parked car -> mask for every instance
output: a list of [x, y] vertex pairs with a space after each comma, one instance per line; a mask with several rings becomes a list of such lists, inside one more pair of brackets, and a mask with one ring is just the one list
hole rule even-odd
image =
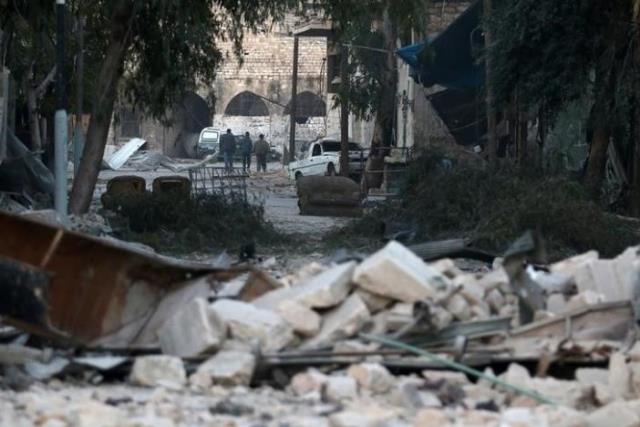
[[[302, 159], [289, 164], [288, 171], [290, 179], [297, 179], [302, 176], [310, 176], [325, 175], [331, 163], [335, 167], [336, 173], [340, 173], [340, 159], [341, 143], [337, 139], [326, 138], [319, 141], [310, 143]], [[349, 142], [349, 169], [350, 175], [358, 175], [362, 174], [367, 158], [367, 154], [360, 144], [353, 142]]]
[[201, 159], [219, 152], [219, 142], [222, 131], [216, 129], [211, 127], [207, 127], [202, 130], [199, 137], [198, 142], [196, 146], [196, 156]]

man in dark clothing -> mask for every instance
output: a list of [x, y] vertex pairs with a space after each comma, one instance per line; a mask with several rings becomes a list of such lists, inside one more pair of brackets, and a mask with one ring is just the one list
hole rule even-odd
[[243, 167], [243, 171], [247, 171], [250, 169], [252, 152], [253, 148], [253, 143], [250, 136], [250, 132], [246, 132], [243, 138], [240, 143], [240, 150], [242, 158]]
[[228, 173], [233, 172], [233, 157], [235, 153], [236, 149], [236, 143], [234, 135], [232, 133], [231, 129], [228, 129], [225, 135], [220, 138], [220, 148], [224, 156], [225, 168]]
[[256, 155], [257, 163], [257, 170], [259, 173], [261, 169], [266, 173], [267, 165], [266, 167], [267, 161], [267, 157], [269, 153], [270, 149], [268, 142], [264, 139], [264, 135], [261, 134], [258, 141], [256, 142], [254, 150]]

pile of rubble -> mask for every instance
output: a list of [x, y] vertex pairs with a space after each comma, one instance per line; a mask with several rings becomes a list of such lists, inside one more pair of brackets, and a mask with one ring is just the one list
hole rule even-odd
[[[139, 395], [124, 387], [86, 385], [80, 390], [95, 390], [81, 399], [86, 406], [52, 407], [29, 393], [1, 392], [0, 425], [20, 419], [22, 410], [30, 411], [25, 425], [65, 426], [114, 425], [300, 426], [309, 425], [340, 427], [363, 426], [640, 426], [640, 344], [635, 344], [638, 273], [640, 269], [638, 248], [631, 248], [614, 260], [602, 260], [595, 251], [546, 267], [536, 267], [518, 255], [496, 260], [492, 268], [468, 273], [447, 259], [428, 264], [400, 243], [392, 242], [365, 260], [329, 265], [312, 264], [291, 276], [262, 279], [257, 286], [255, 271], [206, 284], [209, 294], [196, 293], [157, 324], [157, 343], [142, 355], [90, 360], [80, 357], [67, 357], [64, 367], [81, 365], [103, 373], [89, 375], [91, 385], [115, 367], [124, 371], [129, 383], [151, 390]], [[34, 386], [31, 392], [40, 395], [66, 394], [71, 401], [80, 391], [66, 388], [55, 378]], [[37, 368], [30, 362], [27, 373], [51, 369], [52, 361]], [[553, 364], [561, 367], [558, 378], [549, 375]], [[53, 368], [50, 379], [65, 371]]]

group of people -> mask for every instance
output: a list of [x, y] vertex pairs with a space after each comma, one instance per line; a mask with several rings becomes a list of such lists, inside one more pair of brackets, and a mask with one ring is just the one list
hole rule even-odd
[[246, 132], [244, 136], [237, 142], [230, 128], [226, 132], [220, 139], [220, 149], [223, 154], [225, 164], [225, 168], [230, 174], [233, 170], [233, 161], [237, 150], [239, 150], [242, 158], [243, 170], [246, 172], [250, 170], [252, 154], [256, 154], [257, 166], [257, 172], [263, 171], [266, 172], [267, 166], [267, 157], [270, 151], [270, 146], [263, 134], [259, 134], [259, 139], [254, 143], [251, 138], [250, 133]]

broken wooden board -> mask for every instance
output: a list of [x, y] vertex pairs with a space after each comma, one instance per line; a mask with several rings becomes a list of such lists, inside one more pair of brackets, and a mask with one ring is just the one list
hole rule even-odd
[[41, 318], [43, 312], [36, 306], [16, 309], [6, 305], [0, 314], [7, 317], [8, 322], [28, 332], [43, 334], [43, 326], [48, 332], [64, 334], [70, 342], [87, 345], [105, 337], [118, 337], [109, 341], [110, 345], [126, 347], [135, 343], [147, 344], [143, 338], [152, 334], [151, 327], [160, 323], [159, 313], [168, 316], [175, 308], [194, 295], [199, 296], [204, 288], [201, 279], [208, 283], [229, 280], [245, 271], [217, 269], [203, 264], [182, 261], [156, 255], [115, 242], [68, 231], [63, 228], [0, 212], [0, 256], [13, 260], [26, 270], [37, 268], [51, 276], [46, 289], [40, 295], [47, 310], [45, 319]]

